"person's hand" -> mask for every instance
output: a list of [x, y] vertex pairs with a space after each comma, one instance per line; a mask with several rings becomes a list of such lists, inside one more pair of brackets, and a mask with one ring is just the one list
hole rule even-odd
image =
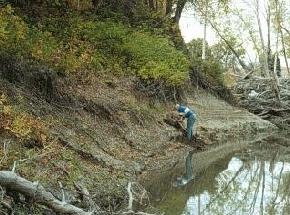
[[178, 120], [176, 121], [180, 122], [183, 122], [184, 118], [184, 116], [179, 116]]

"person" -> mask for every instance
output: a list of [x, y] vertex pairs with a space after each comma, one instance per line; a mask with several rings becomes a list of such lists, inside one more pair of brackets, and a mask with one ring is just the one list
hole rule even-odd
[[187, 118], [187, 126], [186, 131], [187, 139], [190, 141], [192, 141], [193, 133], [193, 127], [196, 120], [196, 115], [194, 111], [188, 107], [178, 104], [176, 104], [176, 109], [180, 116], [182, 116], [183, 119]]

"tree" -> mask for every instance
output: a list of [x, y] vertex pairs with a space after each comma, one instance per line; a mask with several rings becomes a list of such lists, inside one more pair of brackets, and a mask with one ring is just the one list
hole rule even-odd
[[[213, 56], [221, 62], [224, 66], [226, 70], [230, 68], [237, 68], [239, 65], [239, 63], [236, 56], [233, 53], [228, 47], [228, 46], [224, 41], [220, 41], [220, 42], [212, 46], [211, 49]], [[241, 46], [241, 42], [236, 37], [232, 35], [233, 36], [227, 36], [228, 38], [228, 42], [235, 50], [239, 57], [243, 59], [246, 53], [246, 50]]]
[[181, 15], [186, 3], [187, 3], [187, 0], [178, 0], [176, 4], [175, 16], [174, 17], [176, 23], [179, 23], [179, 21], [181, 17]]
[[204, 27], [203, 45], [202, 50], [202, 59], [205, 60], [206, 58], [206, 40], [207, 26], [208, 6], [208, 0], [205, 0], [204, 9], [203, 23]]

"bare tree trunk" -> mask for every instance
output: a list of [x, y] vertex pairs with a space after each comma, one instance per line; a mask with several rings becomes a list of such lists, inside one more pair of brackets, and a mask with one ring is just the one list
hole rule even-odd
[[267, 51], [266, 49], [263, 35], [262, 30], [260, 17], [260, 13], [259, 11], [260, 9], [259, 0], [256, 0], [256, 16], [258, 24], [260, 38], [263, 52], [263, 60], [262, 64], [264, 69], [264, 73], [266, 77], [269, 76], [269, 67], [267, 55]]
[[270, 34], [271, 30], [271, 11], [270, 4], [268, 1], [267, 10], [267, 20], [266, 18], [267, 24], [267, 41], [268, 39], [267, 46], [267, 60], [269, 71], [271, 68], [270, 69], [271, 53], [271, 32]]
[[168, 0], [163, 0], [163, 5], [162, 3], [163, 11], [163, 15], [166, 16], [167, 14], [167, 10]]
[[171, 14], [172, 10], [172, 0], [164, 0], [163, 3], [163, 8], [165, 17], [166, 16], [170, 14]]
[[21, 193], [26, 196], [32, 199], [36, 202], [45, 205], [50, 208], [54, 210], [55, 212], [63, 214], [80, 215], [92, 215], [92, 213], [90, 212], [86, 212], [80, 208], [74, 206], [65, 202], [63, 202], [55, 198], [51, 193], [46, 191], [40, 184], [34, 183], [31, 182], [21, 177], [16, 175], [14, 172], [8, 171], [0, 171], [0, 186], [2, 186], [11, 190], [14, 191]]
[[[276, 42], [275, 46], [276, 46], [275, 54], [274, 67], [274, 71], [270, 70], [273, 87], [276, 97], [279, 103], [280, 103], [280, 93], [279, 84], [279, 80], [277, 76], [277, 66], [278, 50], [279, 35], [279, 31], [277, 31]], [[278, 4], [276, 0], [276, 6], [275, 4], [276, 9], [276, 13], [278, 13]], [[276, 20], [278, 23], [278, 14], [276, 14]], [[270, 12], [271, 11], [267, 12], [270, 13]]]
[[290, 72], [287, 58], [285, 46], [284, 35], [282, 30], [280, 26], [281, 41], [282, 43], [283, 54], [286, 65], [287, 71], [290, 76]]
[[177, 3], [175, 14], [175, 18], [174, 16], [176, 23], [179, 23], [179, 21], [181, 17], [181, 15], [187, 1], [188, 0], [178, 0]]
[[153, 10], [154, 10], [154, 0], [149, 0], [148, 3], [150, 9]]
[[207, 15], [208, 5], [207, 0], [206, 1], [205, 9], [204, 18], [204, 31], [203, 40], [202, 55], [202, 60], [205, 60], [206, 58], [206, 41], [207, 25], [207, 19], [208, 13]]
[[275, 81], [279, 87], [279, 80], [277, 74], [277, 67], [278, 51], [278, 47], [279, 37], [279, 33], [277, 30], [277, 34], [275, 48], [275, 52], [274, 67], [274, 75], [273, 73], [275, 80]]
[[[289, 75], [290, 75], [290, 71], [288, 62], [287, 57], [285, 45], [284, 34], [282, 28], [283, 30], [282, 22], [283, 24], [283, 19], [284, 18], [280, 19], [279, 20], [278, 26], [279, 32], [281, 36], [282, 49], [285, 62], [288, 74]], [[279, 5], [280, 11], [279, 9], [280, 15], [280, 17], [284, 17], [282, 15], [282, 10], [281, 10], [285, 2], [284, 1], [280, 1], [280, 3], [276, 0], [276, 4], [277, 6]]]

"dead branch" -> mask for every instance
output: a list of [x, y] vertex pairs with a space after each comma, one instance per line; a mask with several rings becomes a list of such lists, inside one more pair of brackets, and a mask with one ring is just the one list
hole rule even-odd
[[127, 211], [122, 212], [122, 214], [132, 214], [149, 215], [156, 215], [154, 214], [149, 214], [144, 212], [138, 211], [140, 212], [135, 212], [133, 209], [133, 202], [135, 201], [141, 204], [142, 204], [144, 198], [146, 197], [148, 201], [149, 204], [149, 197], [147, 191], [139, 184], [135, 182], [129, 182], [127, 188], [127, 192], [129, 197]]
[[3, 155], [0, 161], [0, 165], [3, 161], [7, 160], [8, 156], [7, 158], [8, 148], [10, 141], [4, 141], [3, 146]]
[[127, 191], [129, 196], [128, 207], [129, 212], [133, 212], [133, 203], [134, 199], [132, 191], [131, 192], [132, 186], [132, 182], [129, 182], [128, 184]]
[[[234, 89], [235, 93], [239, 95], [239, 102], [241, 106], [247, 108], [251, 112], [259, 116], [264, 119], [271, 121], [279, 127], [285, 128], [290, 125], [283, 125], [282, 122], [287, 116], [290, 116], [290, 79], [286, 78], [279, 78], [280, 98], [280, 103], [277, 102], [275, 94], [271, 87], [271, 82], [270, 78], [252, 77], [247, 80], [240, 80], [237, 84]], [[259, 96], [253, 97], [249, 96], [250, 90], [254, 90]], [[277, 120], [275, 119], [280, 118]]]
[[1, 205], [9, 211], [9, 213], [7, 214], [13, 215], [13, 209], [9, 203], [4, 200], [2, 200], [1, 202], [0, 200], [0, 205]]
[[18, 160], [14, 161], [13, 166], [11, 171], [13, 172], [17, 171], [16, 170], [17, 165], [21, 162], [24, 162], [28, 160], [29, 159], [20, 159], [22, 160]]
[[4, 199], [5, 194], [5, 190], [0, 186], [0, 205], [8, 210], [9, 212], [7, 213], [3, 211], [0, 211], [1, 212], [4, 214], [8, 214], [13, 215], [13, 208], [11, 206], [11, 201], [10, 203], [9, 199]]
[[80, 196], [82, 201], [86, 207], [90, 209], [90, 211], [100, 211], [100, 208], [96, 205], [91, 197], [90, 193], [89, 192], [86, 187], [85, 187], [82, 185], [78, 183], [75, 183], [74, 181], [74, 186], [77, 191], [78, 192]]
[[34, 201], [38, 203], [46, 206], [58, 213], [76, 215], [92, 215], [92, 212], [87, 212], [82, 209], [70, 204], [61, 201], [54, 197], [51, 193], [46, 191], [43, 186], [40, 185], [29, 181], [15, 174], [14, 172], [10, 171], [0, 171], [0, 186], [2, 186], [9, 189], [10, 190], [21, 193], [27, 197], [34, 199]]

